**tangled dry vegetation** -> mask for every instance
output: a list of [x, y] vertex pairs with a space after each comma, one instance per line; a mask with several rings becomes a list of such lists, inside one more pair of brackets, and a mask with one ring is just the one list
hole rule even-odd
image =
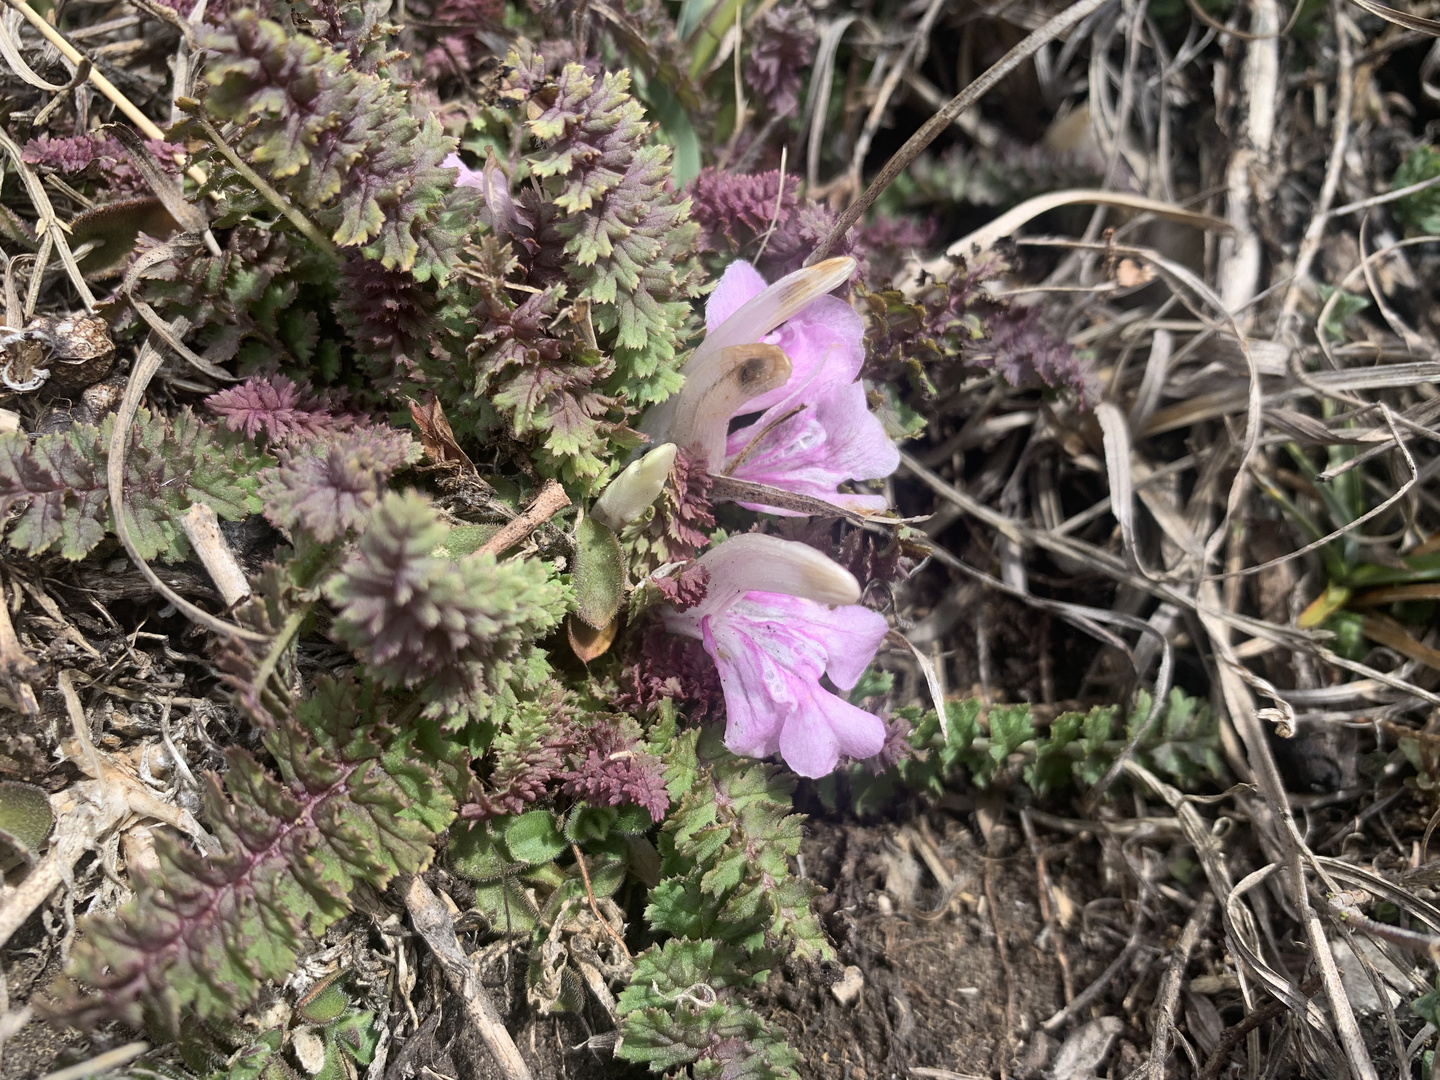
[[[10, 3], [1, 15], [4, 287], [0, 712], [0, 1077], [347, 1077], [738, 1076], [747, 1077], [1429, 1077], [1440, 1033], [1440, 909], [1432, 834], [1440, 817], [1440, 498], [1440, 305], [1439, 25], [1367, 0], [1091, 0], [1062, 4], [434, 0], [263, 4]], [[637, 586], [624, 622], [619, 585], [658, 582], [644, 604], [684, 603], [684, 572], [713, 526], [744, 533], [760, 516], [721, 504], [784, 494], [678, 463], [654, 518], [588, 542], [565, 508], [589, 502], [637, 444], [641, 407], [673, 393], [703, 295], [737, 255], [774, 278], [844, 251], [860, 260], [849, 303], [866, 317], [867, 389], [902, 457], [882, 490], [895, 516], [771, 519], [771, 532], [837, 554], [894, 629], [851, 698], [887, 720], [882, 758], [798, 787], [789, 774], [725, 755], [713, 733], [719, 693], [643, 623]], [[417, 634], [392, 647], [364, 627], [356, 596], [423, 555], [479, 630], [448, 667]], [[591, 153], [633, 181], [631, 217], [563, 252], [555, 230], [605, 196]], [[613, 605], [576, 578], [597, 544], [616, 554]], [[237, 850], [274, 885], [275, 909], [232, 887]]]

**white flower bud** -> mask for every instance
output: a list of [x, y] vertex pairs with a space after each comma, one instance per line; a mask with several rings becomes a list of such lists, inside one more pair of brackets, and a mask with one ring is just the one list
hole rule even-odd
[[618, 533], [624, 525], [640, 516], [659, 496], [672, 469], [677, 451], [676, 444], [668, 443], [656, 447], [632, 463], [609, 483], [590, 510], [590, 516]]

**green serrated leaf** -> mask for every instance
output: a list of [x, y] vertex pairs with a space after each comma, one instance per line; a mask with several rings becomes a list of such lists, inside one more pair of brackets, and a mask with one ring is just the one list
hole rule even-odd
[[1001, 764], [1034, 736], [1034, 727], [1029, 705], [1022, 703], [1013, 705], [993, 706], [990, 710], [988, 716], [990, 726], [991, 742], [990, 752], [997, 764]]
[[[228, 748], [224, 792], [214, 775], [203, 796], [205, 815], [222, 848], [218, 855], [203, 855], [166, 836], [157, 837], [158, 873], [139, 879], [136, 898], [114, 915], [89, 919], [85, 938], [72, 954], [70, 977], [101, 992], [87, 995], [77, 987], [61, 995], [55, 1009], [81, 1025], [108, 1018], [177, 1031], [183, 1016], [204, 1020], [231, 1016], [254, 1000], [263, 985], [286, 978], [307, 941], [346, 914], [360, 880], [382, 887], [396, 874], [422, 872], [433, 854], [434, 834], [418, 821], [406, 819], [407, 796], [383, 765], [394, 703], [371, 685], [320, 677], [312, 694], [287, 715], [274, 716], [253, 704], [267, 758], [275, 763], [278, 777], [242, 746]], [[426, 764], [411, 760], [406, 767], [424, 772]]]
[[522, 885], [515, 878], [505, 878], [498, 882], [477, 887], [475, 891], [475, 904], [496, 932], [511, 934], [525, 934], [534, 930], [539, 923], [539, 909], [534, 900]]
[[296, 1003], [296, 1011], [309, 1023], [323, 1025], [337, 1019], [349, 1006], [349, 1000], [338, 984], [338, 979], [342, 973], [338, 972], [312, 989]]
[[565, 834], [570, 841], [585, 846], [606, 840], [619, 818], [619, 812], [616, 808], [592, 806], [582, 802], [576, 805], [568, 816], [565, 823]]

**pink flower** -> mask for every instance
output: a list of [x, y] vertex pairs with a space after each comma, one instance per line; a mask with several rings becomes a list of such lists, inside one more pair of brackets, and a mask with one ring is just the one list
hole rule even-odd
[[[683, 368], [687, 383], [676, 396], [647, 415], [643, 429], [654, 438], [704, 448], [711, 472], [761, 483], [857, 510], [884, 511], [884, 497], [841, 493], [837, 488], [846, 481], [884, 478], [899, 466], [899, 452], [869, 408], [859, 374], [864, 361], [864, 325], [859, 315], [843, 301], [826, 294], [853, 274], [855, 260], [839, 257], [796, 272], [769, 286], [749, 262], [736, 262], [728, 268], [707, 305], [707, 337]], [[757, 419], [727, 434], [733, 418], [758, 413]]]
[[810, 546], [756, 533], [731, 537], [699, 558], [710, 577], [706, 599], [685, 611], [666, 610], [664, 617], [669, 631], [699, 639], [716, 664], [726, 704], [726, 746], [734, 753], [760, 758], [777, 752], [800, 775], [818, 779], [834, 770], [841, 754], [863, 760], [879, 753], [887, 737], [883, 722], [825, 689], [819, 681], [823, 674], [842, 692], [851, 689], [872, 660], [888, 628], [884, 617], [856, 603], [861, 592], [853, 575]]
[[442, 167], [455, 169], [458, 173], [454, 186], [475, 188], [480, 192], [482, 204], [479, 214], [481, 221], [499, 235], [510, 235], [518, 221], [526, 224], [516, 210], [509, 188], [508, 180], [496, 161], [491, 149], [482, 170], [470, 169], [457, 154], [452, 152], [442, 162]]

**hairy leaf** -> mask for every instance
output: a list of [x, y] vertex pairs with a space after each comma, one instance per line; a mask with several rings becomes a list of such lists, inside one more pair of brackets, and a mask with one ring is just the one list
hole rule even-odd
[[206, 408], [221, 418], [229, 430], [243, 433], [252, 441], [262, 434], [272, 444], [295, 440], [314, 439], [348, 428], [354, 424], [356, 418], [339, 411], [332, 395], [296, 385], [293, 381], [282, 375], [268, 378], [253, 378], [242, 384], [215, 393], [205, 399]]
[[[175, 518], [194, 502], [207, 502], [221, 518], [236, 520], [259, 510], [256, 474], [269, 461], [239, 440], [223, 438], [186, 408], [167, 421], [140, 408], [133, 424], [124, 478], [126, 509], [132, 537], [144, 559], [182, 557], [189, 549]], [[18, 512], [8, 536], [11, 545], [33, 555], [57, 546], [63, 557], [77, 561], [89, 553], [114, 526], [107, 488], [106, 468], [113, 416], [100, 427], [76, 423], [63, 432], [42, 436], [32, 443], [24, 431], [0, 435], [0, 513]]]
[[[539, 57], [514, 54], [501, 96], [515, 107], [505, 120], [530, 136], [522, 165], [532, 179], [514, 197], [519, 209], [507, 243], [492, 235], [475, 251], [466, 272], [477, 292], [465, 406], [477, 409], [482, 399], [500, 413], [515, 437], [536, 444], [542, 466], [571, 478], [594, 478], [609, 467], [614, 445], [634, 445], [623, 422], [644, 406], [677, 390], [680, 351], [694, 324], [689, 300], [699, 292], [700, 276], [692, 255], [698, 230], [689, 220], [689, 202], [675, 192], [669, 180], [669, 148], [657, 142], [624, 72], [595, 75], [573, 62], [550, 80]], [[426, 367], [435, 378], [453, 378], [452, 373]]]
[[454, 173], [441, 164], [456, 146], [433, 116], [420, 119], [412, 114], [408, 92], [381, 75], [357, 68], [350, 50], [331, 46], [304, 33], [292, 32], [249, 9], [231, 13], [224, 30], [206, 33], [203, 44], [213, 55], [205, 71], [209, 89], [203, 99], [211, 114], [244, 127], [241, 151], [297, 204], [312, 214], [339, 247], [354, 247], [383, 266], [408, 271], [419, 281], [450, 276], [467, 229], [453, 211], [474, 203], [473, 191], [454, 187]]
[[567, 591], [541, 562], [519, 560], [500, 563], [488, 552], [451, 559], [431, 554], [443, 545], [449, 530], [426, 500], [414, 493], [389, 495], [379, 504], [354, 556], [326, 587], [327, 596], [340, 608], [334, 631], [369, 665], [379, 680], [390, 686], [420, 687], [433, 715], [447, 715], [468, 708], [483, 712], [513, 679], [533, 685], [545, 670], [540, 655], [527, 651], [527, 642], [552, 628], [563, 617], [568, 600]]
[[434, 834], [406, 791], [424, 791], [444, 819], [453, 816], [450, 789], [434, 768], [407, 751], [410, 736], [394, 731], [388, 715], [394, 703], [371, 687], [321, 678], [312, 697], [275, 722], [262, 740], [279, 773], [278, 777], [240, 745], [228, 748], [226, 780], [211, 775], [203, 795], [205, 815], [222, 848], [211, 857], [158, 836], [159, 873], [138, 878], [136, 898], [111, 917], [92, 918], [72, 957], [69, 976], [96, 994], [69, 987], [55, 1009], [70, 1022], [88, 1026], [110, 1018], [136, 1026], [147, 1021], [176, 1034], [184, 1016], [229, 1017], [254, 1000], [264, 983], [286, 978], [307, 941], [350, 910], [351, 895], [360, 880], [382, 886], [396, 873], [421, 871], [430, 861]]
[[290, 530], [303, 529], [316, 540], [326, 544], [352, 531], [363, 531], [390, 475], [418, 458], [419, 446], [407, 433], [384, 428], [369, 428], [339, 434], [301, 448], [287, 456], [283, 464], [262, 474], [260, 493], [267, 517], [277, 525]]

